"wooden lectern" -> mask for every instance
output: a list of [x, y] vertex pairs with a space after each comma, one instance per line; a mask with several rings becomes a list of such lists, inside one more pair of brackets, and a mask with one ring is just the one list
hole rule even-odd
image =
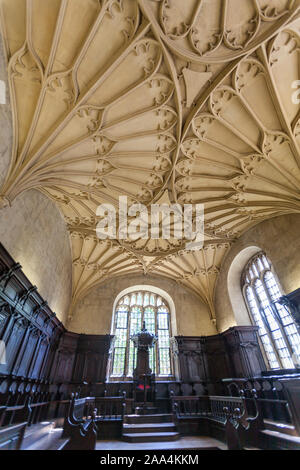
[[144, 321], [142, 330], [129, 338], [133, 341], [136, 348], [137, 356], [137, 362], [133, 374], [133, 391], [135, 404], [142, 404], [145, 409], [148, 403], [153, 403], [155, 400], [155, 374], [151, 369], [149, 365], [149, 350], [153, 347], [157, 340], [157, 337], [146, 329]]

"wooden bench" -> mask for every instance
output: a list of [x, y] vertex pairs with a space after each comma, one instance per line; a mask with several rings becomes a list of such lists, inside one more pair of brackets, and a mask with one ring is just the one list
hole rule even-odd
[[199, 432], [207, 434], [220, 440], [226, 441], [229, 449], [234, 450], [243, 449], [248, 441], [252, 446], [256, 436], [261, 425], [258, 410], [255, 404], [255, 396], [253, 391], [253, 404], [255, 408], [255, 413], [251, 417], [248, 412], [244, 396], [237, 397], [219, 396], [176, 396], [171, 394], [172, 408], [174, 418], [179, 430], [183, 433]]
[[95, 409], [97, 411], [94, 417], [95, 424], [98, 428], [98, 439], [116, 438], [120, 438], [122, 434], [122, 430], [124, 415], [132, 413], [133, 405], [133, 399], [126, 399], [126, 393], [124, 392], [121, 396], [107, 397], [109, 396], [99, 397], [94, 397], [78, 398], [78, 395], [72, 395], [72, 399], [65, 417], [63, 427], [63, 437], [69, 437], [74, 429], [74, 425], [83, 424], [91, 420]]
[[71, 400], [66, 418], [65, 419], [63, 429], [62, 438], [68, 438], [68, 440], [61, 450], [94, 450], [96, 445], [97, 434], [98, 429], [96, 423], [96, 415], [97, 411], [95, 408], [91, 413], [90, 408], [93, 399], [87, 398], [77, 398], [78, 394], [72, 394]]
[[29, 395], [23, 404], [19, 405], [11, 406], [2, 406], [0, 410], [0, 427], [6, 427], [13, 424], [17, 424], [25, 422], [29, 423], [31, 418], [32, 411], [31, 406], [31, 399]]
[[77, 425], [79, 423], [83, 423], [85, 420], [87, 415], [86, 404], [87, 398], [83, 398], [79, 399], [77, 394], [73, 393], [71, 396], [71, 401], [70, 399], [69, 404], [64, 420], [62, 437], [69, 437], [73, 429], [73, 425]]
[[28, 422], [24, 422], [19, 424], [6, 426], [0, 428], [0, 450], [20, 450], [24, 436], [26, 426]]

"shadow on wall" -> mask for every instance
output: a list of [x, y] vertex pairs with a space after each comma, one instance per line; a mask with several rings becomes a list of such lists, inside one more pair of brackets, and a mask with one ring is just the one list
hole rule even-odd
[[0, 195], [1, 193], [1, 187], [4, 181], [5, 176], [7, 173], [11, 156], [13, 136], [11, 108], [9, 99], [6, 60], [4, 52], [3, 41], [0, 33]]
[[251, 325], [251, 323], [247, 308], [244, 299], [242, 292], [241, 285], [241, 277], [245, 266], [250, 258], [261, 251], [261, 248], [254, 246], [250, 246], [245, 248], [238, 253], [233, 260], [229, 268], [228, 272], [227, 281], [227, 285], [228, 293], [231, 304], [232, 309], [235, 315], [235, 319], [236, 325]]

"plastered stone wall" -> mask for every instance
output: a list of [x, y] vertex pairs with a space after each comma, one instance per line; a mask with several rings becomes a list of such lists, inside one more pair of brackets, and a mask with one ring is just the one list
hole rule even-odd
[[12, 120], [9, 96], [8, 82], [7, 80], [6, 61], [4, 51], [3, 43], [1, 33], [0, 35], [0, 189], [2, 185], [6, 174], [8, 170], [9, 163], [11, 154], [12, 140]]
[[281, 286], [284, 293], [288, 293], [300, 287], [300, 215], [294, 214], [277, 217], [263, 222], [242, 235], [238, 241], [234, 244], [224, 260], [217, 283], [215, 293], [215, 302], [217, 322], [217, 328], [219, 332], [224, 331], [232, 326], [251, 324], [250, 320], [240, 288], [240, 277], [243, 269], [246, 263], [257, 251], [264, 250], [271, 261]]
[[67, 325], [68, 330], [78, 333], [93, 334], [109, 334], [111, 331], [111, 326], [114, 301], [116, 297], [122, 290], [135, 285], [152, 285], [160, 288], [167, 292], [174, 301], [176, 313], [177, 333], [179, 335], [195, 336], [210, 335], [216, 334], [215, 325], [211, 322], [207, 306], [194, 294], [188, 290], [178, 285], [173, 281], [168, 279], [151, 276], [141, 276], [133, 275], [114, 279], [91, 289], [84, 298], [77, 303], [73, 312], [73, 318]]
[[31, 190], [22, 194], [13, 201], [12, 206], [0, 210], [0, 241], [15, 260], [21, 264], [24, 272], [31, 282], [38, 287], [39, 292], [48, 303], [51, 309], [56, 313], [58, 318], [65, 324], [70, 303], [72, 286], [72, 263], [70, 243], [64, 220], [53, 202], [37, 190]]

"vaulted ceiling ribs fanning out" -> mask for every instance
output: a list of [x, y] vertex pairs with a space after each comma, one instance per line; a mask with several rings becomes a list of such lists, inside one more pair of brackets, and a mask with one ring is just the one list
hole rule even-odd
[[[93, 286], [110, 278], [131, 273], [148, 273], [169, 277], [190, 288], [208, 304], [214, 321], [213, 297], [215, 284], [222, 261], [229, 247], [246, 230], [267, 218], [300, 211], [300, 111], [296, 81], [300, 79], [299, 54], [300, 39], [299, 0], [91, 0], [2, 0], [1, 23], [6, 50], [14, 126], [14, 141], [10, 167], [1, 192], [1, 206], [12, 204], [16, 196], [29, 189], [38, 189], [56, 202], [64, 217], [72, 240], [73, 258], [73, 304]], [[119, 196], [128, 196], [128, 204], [140, 202], [148, 206], [155, 202], [174, 203], [203, 203], [205, 207], [205, 242], [201, 251], [186, 251], [180, 240], [99, 240], [95, 231], [98, 220], [96, 209], [100, 203], [110, 203], [117, 207]]]

